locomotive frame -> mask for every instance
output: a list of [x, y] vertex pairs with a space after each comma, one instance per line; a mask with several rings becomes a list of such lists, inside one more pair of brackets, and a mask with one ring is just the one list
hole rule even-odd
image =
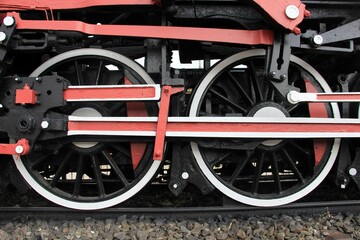
[[[29, 5], [27, 1], [20, 1], [15, 5], [7, 0], [0, 5], [3, 22], [0, 28], [0, 58], [3, 95], [1, 99], [2, 112], [0, 129], [12, 143], [0, 145], [0, 153], [14, 156], [15, 163], [25, 179], [37, 192], [60, 205], [83, 210], [105, 208], [121, 202], [133, 196], [153, 178], [164, 160], [166, 145], [172, 149], [172, 171], [168, 185], [174, 194], [179, 194], [188, 182], [195, 183], [204, 194], [216, 188], [229, 197], [241, 202], [257, 206], [276, 206], [295, 201], [315, 189], [328, 174], [337, 159], [338, 163], [337, 178], [339, 185], [346, 187], [351, 178], [359, 185], [357, 174], [359, 155], [349, 149], [359, 136], [359, 116], [351, 112], [359, 101], [356, 83], [358, 76], [356, 63], [340, 83], [330, 83], [340, 89], [334, 93], [325, 79], [311, 66], [291, 53], [324, 52], [338, 54], [355, 54], [359, 33], [360, 19], [350, 16], [340, 23], [329, 21], [329, 31], [320, 3], [307, 2], [315, 5], [316, 20], [307, 24], [305, 19], [311, 16], [301, 0], [275, 0], [276, 4], [261, 0], [248, 1], [244, 4], [236, 1], [228, 1], [236, 6], [235, 11], [244, 10], [255, 11], [264, 28], [255, 25], [255, 29], [194, 27], [185, 26], [198, 19], [195, 2], [136, 0], [119, 1], [76, 1], [71, 4], [58, 1], [42, 1], [36, 5]], [[195, 89], [187, 80], [173, 74], [169, 68], [167, 41], [175, 41], [185, 49], [182, 58], [197, 58], [196, 54], [186, 50], [187, 41], [221, 44], [219, 49], [206, 52], [208, 68], [210, 58], [221, 54], [221, 49], [240, 52], [226, 58], [209, 70]], [[115, 24], [93, 24], [71, 19], [55, 19], [56, 14], [74, 18], [78, 9], [105, 7], [109, 6], [127, 10], [135, 6], [153, 10], [157, 25]], [[90, 44], [99, 37], [127, 38], [128, 43], [119, 43], [125, 48], [131, 46], [133, 39], [146, 39], [147, 49], [138, 55], [147, 55], [146, 71], [128, 58], [107, 50], [92, 48]], [[19, 76], [21, 63], [14, 63], [19, 55], [28, 53], [49, 58], [28, 76]], [[176, 17], [180, 10], [193, 6], [194, 18], [188, 22]], [[103, 76], [104, 66], [115, 66], [121, 79], [113, 84], [112, 73]], [[338, 5], [345, 6], [340, 12], [352, 3], [357, 6], [356, 2], [339, 3], [325, 1], [324, 6]], [[227, 4], [212, 1], [204, 2], [210, 6], [217, 6], [228, 11]], [[57, 55], [60, 45], [69, 45], [73, 50]], [[181, 22], [184, 26], [168, 26], [167, 14], [173, 15], [172, 23]], [[121, 106], [122, 115], [110, 112], [110, 106]], [[121, 162], [120, 154], [130, 156], [130, 166]], [[64, 170], [77, 173], [68, 182]], [[91, 42], [87, 49], [77, 49], [86, 40]], [[65, 145], [67, 152], [61, 161], [58, 156]], [[181, 99], [190, 88], [191, 100]], [[89, 84], [86, 78], [95, 75], [95, 84]], [[185, 102], [189, 107], [185, 116], [181, 105]], [[305, 155], [305, 160], [292, 156], [298, 152]], [[99, 61], [97, 70], [91, 70], [95, 60]], [[237, 161], [234, 156], [239, 150], [243, 154]], [[302, 109], [294, 116], [292, 112], [296, 108]], [[229, 79], [226, 87], [221, 78]], [[76, 154], [77, 163], [70, 163]], [[334, 19], [341, 17], [333, 11]], [[238, 92], [234, 93], [229, 86], [233, 86]], [[84, 186], [90, 193], [81, 192]], [[239, 82], [238, 76], [248, 80]], [[55, 154], [41, 154], [46, 150]], [[306, 30], [302, 34], [299, 26]], [[256, 45], [261, 49], [250, 49]], [[347, 139], [340, 144], [340, 138]], [[340, 110], [337, 103], [342, 103]]]

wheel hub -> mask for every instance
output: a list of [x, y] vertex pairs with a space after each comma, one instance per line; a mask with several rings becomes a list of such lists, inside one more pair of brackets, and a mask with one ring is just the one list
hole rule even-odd
[[[84, 117], [102, 117], [102, 114], [95, 109], [90, 107], [85, 107], [75, 110], [71, 115], [71, 116]], [[79, 148], [84, 149], [88, 149], [93, 147], [97, 145], [99, 143], [97, 142], [73, 142], [74, 145]]]
[[[284, 118], [289, 117], [289, 113], [280, 105], [276, 103], [272, 102], [264, 102], [266, 103], [261, 103], [252, 108], [249, 112], [249, 116], [253, 117], [270, 118]], [[281, 143], [283, 140], [274, 139], [272, 140], [267, 140], [260, 143], [264, 146], [269, 147], [273, 147]]]

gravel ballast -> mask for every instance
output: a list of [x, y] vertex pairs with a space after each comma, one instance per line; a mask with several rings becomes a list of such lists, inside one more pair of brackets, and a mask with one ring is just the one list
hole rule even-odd
[[100, 219], [86, 218], [80, 221], [69, 220], [55, 221], [38, 220], [29, 218], [19, 219], [13, 221], [1, 222], [0, 227], [0, 239], [103, 239], [203, 239], [208, 240], [241, 239], [302, 239], [306, 240], [321, 239], [360, 239], [360, 215], [346, 214], [340, 214], [334, 215], [326, 214], [311, 216], [293, 216], [285, 215], [266, 217], [228, 218], [219, 216], [214, 218], [191, 220], [179, 220], [145, 217], [129, 217], [124, 215], [114, 219]]

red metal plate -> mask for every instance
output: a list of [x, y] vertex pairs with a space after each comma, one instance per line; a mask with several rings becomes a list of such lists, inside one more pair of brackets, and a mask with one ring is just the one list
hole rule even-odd
[[84, 33], [90, 35], [121, 36], [169, 39], [190, 40], [199, 41], [218, 42], [253, 45], [273, 45], [274, 35], [272, 30], [239, 30], [227, 29], [205, 28], [180, 27], [162, 26], [146, 26], [124, 25], [99, 25], [89, 24], [78, 21], [58, 21], [36, 20], [22, 20], [18, 13], [9, 13], [8, 16], [12, 16], [16, 19], [17, 29], [22, 30], [48, 30], [71, 31], [75, 31]]
[[[310, 117], [315, 118], [328, 118], [328, 114], [324, 103], [308, 103]], [[327, 140], [325, 139], [314, 139], [314, 146], [315, 162], [315, 166], [317, 166], [320, 162], [325, 153], [326, 148], [327, 144]], [[306, 91], [310, 93], [316, 93], [318, 92], [311, 82], [307, 80], [305, 80], [306, 87]]]

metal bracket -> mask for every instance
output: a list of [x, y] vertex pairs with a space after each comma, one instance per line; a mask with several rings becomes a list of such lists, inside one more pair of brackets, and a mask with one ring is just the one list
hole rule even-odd
[[343, 139], [341, 144], [340, 151], [338, 155], [339, 160], [338, 158], [336, 169], [337, 168], [336, 180], [336, 184], [342, 188], [344, 190], [349, 183], [350, 181], [349, 175], [347, 172], [349, 169], [350, 164], [351, 166], [351, 160], [349, 142], [345, 139]]
[[10, 62], [8, 63], [4, 62], [6, 58], [6, 56], [8, 52], [9, 46], [11, 42], [12, 36], [14, 35], [16, 22], [14, 18], [10, 16], [8, 16], [3, 19], [3, 22], [0, 27], [0, 76], [1, 76], [4, 70], [5, 64], [9, 65], [12, 63]]
[[203, 175], [195, 161], [190, 149], [189, 145], [182, 147], [178, 142], [173, 145], [172, 159], [171, 168], [171, 172], [169, 184], [169, 188], [172, 193], [177, 196], [181, 193], [188, 183], [192, 183], [194, 185], [204, 194], [209, 193], [214, 190], [213, 186]]
[[359, 32], [360, 24], [360, 19], [355, 20], [355, 21], [348, 23], [336, 28], [321, 34], [320, 35], [322, 38], [322, 45], [325, 44], [338, 42], [348, 40], [359, 38], [360, 38], [360, 30]]
[[353, 162], [350, 167], [349, 166], [348, 172], [350, 176], [354, 181], [359, 189], [360, 189], [360, 148], [357, 148], [356, 150], [356, 154]]
[[288, 70], [290, 61], [291, 51], [292, 46], [300, 46], [300, 37], [293, 34], [281, 34], [277, 33], [279, 34], [275, 34], [274, 42], [273, 46], [269, 48], [267, 56], [267, 69], [266, 73], [268, 74], [270, 81], [274, 88], [285, 98], [288, 92], [297, 88], [293, 87], [288, 84]]

